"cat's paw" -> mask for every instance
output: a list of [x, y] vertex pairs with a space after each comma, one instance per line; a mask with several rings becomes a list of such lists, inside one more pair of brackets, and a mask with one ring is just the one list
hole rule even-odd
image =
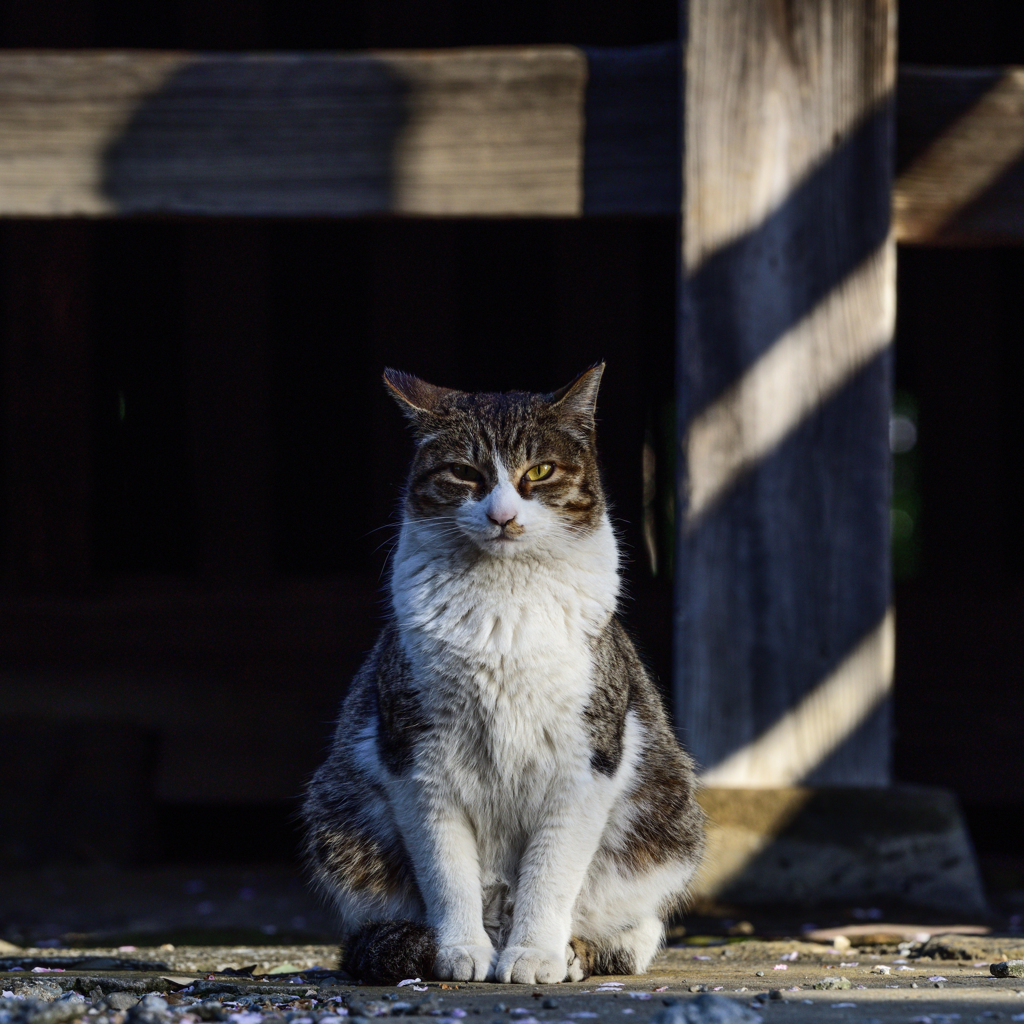
[[571, 950], [561, 952], [521, 946], [510, 946], [505, 948], [499, 956], [495, 974], [496, 980], [503, 983], [538, 984], [558, 983], [566, 980], [568, 973], [568, 960]]
[[494, 979], [494, 951], [492, 947], [479, 945], [453, 945], [440, 947], [435, 962], [433, 973], [437, 980], [448, 981], [485, 981]]

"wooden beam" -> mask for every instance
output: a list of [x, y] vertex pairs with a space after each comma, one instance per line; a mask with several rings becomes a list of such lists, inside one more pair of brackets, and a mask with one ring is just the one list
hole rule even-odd
[[903, 68], [899, 76], [897, 118], [897, 170], [893, 208], [896, 236], [903, 243], [934, 245], [1024, 244], [1024, 68], [961, 69]]
[[884, 785], [889, 781], [892, 659], [888, 545], [890, 348], [893, 328], [895, 268], [889, 216], [895, 44], [893, 0], [689, 0], [684, 65], [683, 216], [678, 369], [683, 457], [676, 557], [676, 718], [711, 785], [766, 787], [790, 785]]
[[581, 51], [564, 47], [353, 55], [195, 55], [149, 52], [67, 53], [4, 53], [0, 63], [0, 213], [35, 216], [164, 213], [255, 215], [350, 215], [387, 212], [438, 215], [574, 215], [581, 210], [581, 148], [586, 61]]
[[[618, 50], [539, 47], [348, 55], [223, 55], [140, 52], [0, 52], [0, 215], [30, 216], [154, 214], [269, 216], [346, 216], [388, 213], [439, 216], [575, 216], [581, 214], [676, 214], [680, 192], [673, 124], [678, 120], [679, 51], [675, 43]], [[900, 171], [893, 190], [896, 240], [917, 245], [1024, 243], [1024, 114], [1024, 69], [945, 69], [904, 67], [899, 74], [897, 127]]]

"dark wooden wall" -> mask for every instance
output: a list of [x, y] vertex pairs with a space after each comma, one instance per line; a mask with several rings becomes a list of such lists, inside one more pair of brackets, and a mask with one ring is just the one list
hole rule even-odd
[[[10, 221], [0, 224], [3, 590], [0, 601], [0, 728], [19, 738], [0, 762], [6, 791], [47, 793], [86, 824], [72, 845], [26, 818], [21, 844], [0, 844], [0, 859], [227, 857], [218, 829], [198, 830], [196, 843], [179, 842], [189, 824], [256, 804], [286, 813], [320, 754], [343, 682], [373, 638], [388, 531], [409, 448], [402, 423], [377, 384], [385, 363], [463, 388], [555, 387], [598, 357], [610, 362], [600, 406], [605, 470], [629, 556], [626, 616], [662, 678], [669, 677], [670, 594], [665, 543], [652, 575], [642, 537], [644, 440], [658, 453], [655, 513], [663, 519], [670, 490], [676, 228], [670, 217], [561, 221]], [[920, 557], [918, 570], [897, 586], [896, 778], [952, 785], [973, 808], [1003, 807], [1024, 789], [1013, 726], [1024, 568], [1019, 537], [1022, 466], [1014, 394], [1023, 311], [1019, 252], [901, 252], [896, 385], [912, 396], [920, 412]], [[609, 46], [662, 42], [676, 35], [676, 2], [484, 6], [449, 0], [424, 11], [411, 1], [325, 6], [275, 2], [142, 5], [121, 0], [10, 0], [0, 16], [0, 46], [330, 49], [557, 42]], [[975, 65], [1019, 61], [1008, 26], [1011, 3], [951, 4], [941, 20], [923, 0], [902, 0], [900, 58], [906, 62]], [[135, 839], [113, 841], [102, 819], [117, 794], [117, 814], [140, 823]], [[58, 757], [87, 784], [66, 787], [37, 769]], [[264, 856], [291, 856], [288, 834]], [[118, 790], [116, 780], [130, 770], [136, 783]]]
[[[675, 226], [669, 218], [641, 220], [509, 221], [373, 221], [13, 222], [5, 225], [7, 450], [4, 591], [0, 598], [0, 724], [41, 752], [54, 729], [81, 728], [102, 746], [114, 735], [151, 737], [158, 751], [133, 738], [124, 756], [145, 757], [154, 806], [137, 816], [158, 833], [120, 847], [120, 854], [174, 855], [176, 829], [211, 805], [273, 804], [284, 815], [320, 758], [337, 702], [381, 619], [380, 591], [410, 445], [403, 420], [379, 382], [382, 366], [395, 365], [455, 387], [553, 389], [599, 358], [610, 363], [599, 406], [606, 480], [627, 552], [627, 618], [663, 679], [670, 673], [670, 594], [667, 574], [653, 575], [643, 537], [643, 446], [652, 439], [661, 463], [661, 509], [671, 488], [671, 438], [657, 423], [671, 420]], [[47, 829], [37, 837], [53, 854], [115, 853], [101, 830], [64, 852]], [[78, 269], [74, 287], [46, 276], [31, 246], [42, 247], [65, 276]], [[71, 764], [91, 765], [93, 745], [79, 741], [69, 747]], [[40, 324], [62, 287], [65, 321]], [[72, 244], [88, 247], [89, 261], [68, 264]], [[4, 770], [30, 775], [31, 758]], [[23, 843], [10, 857], [41, 853]], [[76, 481], [73, 496], [53, 490]]]
[[[951, 787], [963, 803], [976, 845], [994, 864], [1002, 854], [1024, 859], [1024, 766], [1013, 724], [1022, 715], [1020, 679], [1024, 658], [1024, 436], [1021, 425], [1024, 319], [1024, 252], [1015, 247], [941, 251], [903, 247], [899, 250], [895, 381], [898, 403], [916, 411], [919, 441], [915, 451], [897, 458], [896, 472], [919, 509], [905, 572], [897, 572], [895, 587], [897, 618], [894, 772], [898, 779]], [[915, 0], [901, 0], [899, 18], [899, 59], [906, 63], [971, 67], [1022, 59], [1013, 3], [945, 4], [940, 18], [932, 5]]]

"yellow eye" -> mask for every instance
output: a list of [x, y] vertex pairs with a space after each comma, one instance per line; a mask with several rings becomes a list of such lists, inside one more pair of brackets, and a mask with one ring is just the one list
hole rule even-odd
[[525, 474], [526, 479], [532, 482], [536, 482], [541, 481], [551, 476], [555, 468], [553, 464], [543, 463], [530, 468]]
[[469, 482], [479, 482], [482, 478], [482, 474], [472, 466], [461, 464], [454, 464], [449, 467], [450, 471], [457, 479]]

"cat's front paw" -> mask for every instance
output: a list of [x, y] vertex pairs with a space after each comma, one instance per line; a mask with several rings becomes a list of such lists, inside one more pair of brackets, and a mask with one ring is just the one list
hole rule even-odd
[[567, 956], [565, 952], [518, 946], [509, 946], [504, 949], [499, 957], [495, 973], [496, 980], [502, 983], [541, 984], [557, 983], [566, 980], [568, 972]]
[[492, 947], [479, 945], [452, 945], [439, 948], [433, 971], [436, 979], [446, 981], [485, 981], [494, 979], [494, 951]]

